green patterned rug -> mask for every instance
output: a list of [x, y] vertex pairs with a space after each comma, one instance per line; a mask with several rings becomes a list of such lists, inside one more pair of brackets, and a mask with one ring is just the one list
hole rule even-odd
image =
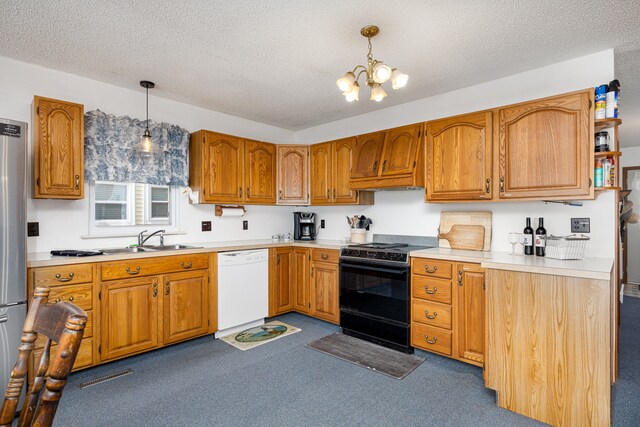
[[275, 340], [302, 330], [279, 321], [271, 321], [260, 326], [252, 328], [221, 338], [225, 342], [241, 350], [247, 350]]

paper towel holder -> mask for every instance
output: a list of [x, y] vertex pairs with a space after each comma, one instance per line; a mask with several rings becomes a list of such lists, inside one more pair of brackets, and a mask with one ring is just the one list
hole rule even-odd
[[215, 216], [219, 216], [218, 217], [222, 216], [222, 212], [224, 208], [238, 209], [238, 208], [242, 209], [245, 214], [246, 214], [246, 210], [244, 206], [240, 205], [236, 205], [232, 206], [228, 205], [216, 205], [215, 208]]

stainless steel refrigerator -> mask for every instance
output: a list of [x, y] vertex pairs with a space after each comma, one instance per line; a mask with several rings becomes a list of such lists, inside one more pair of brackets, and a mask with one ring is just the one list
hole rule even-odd
[[26, 314], [26, 175], [27, 149], [27, 124], [0, 118], [0, 383], [1, 399], [4, 395], [10, 376], [10, 372], [17, 359], [20, 340]]

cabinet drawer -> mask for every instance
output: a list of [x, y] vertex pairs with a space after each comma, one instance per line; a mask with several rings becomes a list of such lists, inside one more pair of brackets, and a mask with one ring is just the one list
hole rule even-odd
[[451, 279], [452, 275], [452, 263], [446, 261], [427, 259], [414, 258], [412, 262], [412, 274], [422, 275], [440, 278]]
[[[84, 340], [93, 336], [93, 312], [91, 311], [86, 312], [87, 316], [87, 322], [85, 326], [83, 338]], [[45, 345], [47, 338], [46, 336], [39, 334], [37, 339], [35, 343], [35, 348], [41, 348]]]
[[438, 279], [417, 275], [412, 275], [411, 280], [412, 297], [422, 299], [438, 302], [446, 304], [451, 304], [452, 292], [452, 284], [451, 280]]
[[312, 260], [321, 262], [338, 263], [339, 261], [339, 251], [334, 250], [330, 250], [312, 249], [311, 254]]
[[417, 299], [413, 299], [411, 312], [413, 321], [418, 322], [451, 330], [452, 320], [451, 306], [433, 302]]
[[135, 259], [123, 261], [111, 262], [106, 262], [102, 264], [102, 272], [101, 277], [103, 281], [143, 276], [154, 275], [180, 271], [186, 271], [209, 268], [209, 258], [208, 254], [192, 254], [187, 255], [164, 257]]
[[37, 286], [52, 287], [71, 284], [88, 283], [93, 282], [94, 278], [94, 264], [81, 264], [79, 265], [66, 265], [53, 267], [39, 268], [32, 269], [34, 290]]
[[[91, 366], [93, 363], [93, 338], [82, 339], [73, 367], [73, 371]], [[42, 353], [42, 348], [34, 350], [33, 357], [34, 368], [33, 372], [35, 373], [39, 364]], [[51, 345], [50, 360], [54, 357], [57, 350], [57, 345]]]
[[91, 310], [93, 301], [93, 284], [84, 284], [82, 285], [70, 285], [51, 288], [49, 299], [50, 302], [66, 301], [71, 302], [86, 311]]
[[411, 342], [412, 346], [446, 355], [451, 357], [452, 351], [452, 333], [438, 328], [431, 327], [417, 323], [412, 323], [411, 328]]

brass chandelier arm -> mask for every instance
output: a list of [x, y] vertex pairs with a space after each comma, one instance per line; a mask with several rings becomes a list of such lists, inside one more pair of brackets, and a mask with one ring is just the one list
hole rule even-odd
[[363, 67], [363, 71], [362, 69], [357, 75], [355, 79], [356, 82], [359, 81], [360, 76], [361, 76], [364, 72], [367, 77], [368, 80], [368, 76], [367, 69]]
[[355, 74], [356, 70], [359, 70], [357, 69], [361, 68], [366, 71], [366, 67], [363, 65], [357, 65], [352, 71], [353, 74]]

